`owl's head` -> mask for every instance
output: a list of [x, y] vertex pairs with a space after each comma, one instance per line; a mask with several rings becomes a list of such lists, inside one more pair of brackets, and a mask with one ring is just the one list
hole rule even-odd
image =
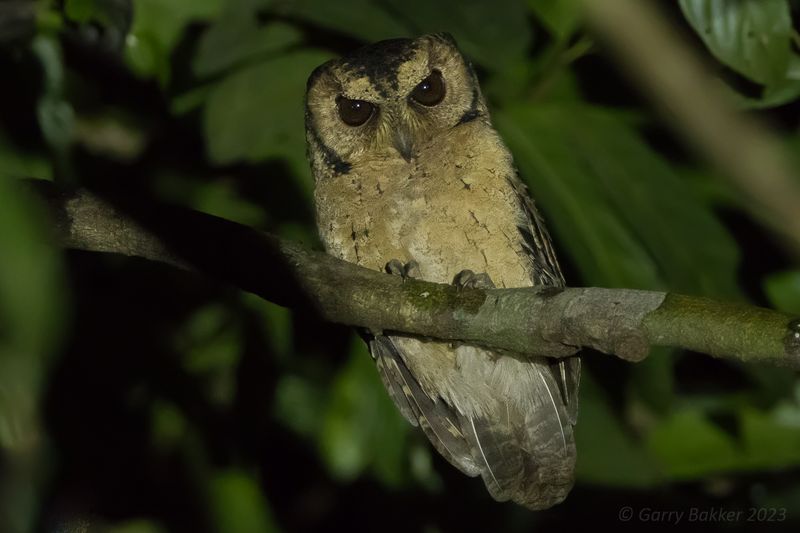
[[383, 41], [364, 47], [345, 57], [321, 65], [309, 76], [306, 98], [306, 130], [309, 149], [316, 176], [348, 173], [354, 164], [377, 159], [400, 158], [410, 161], [426, 143], [449, 130], [486, 115], [486, 107], [475, 75], [469, 63], [462, 55], [449, 34], [432, 34], [413, 39], [395, 39]]

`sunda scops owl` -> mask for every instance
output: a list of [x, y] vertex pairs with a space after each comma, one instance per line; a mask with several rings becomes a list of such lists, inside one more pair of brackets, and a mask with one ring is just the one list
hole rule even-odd
[[[306, 99], [306, 129], [309, 156], [314, 176], [317, 223], [323, 243], [330, 254], [365, 267], [418, 277], [428, 281], [476, 286], [521, 287], [536, 285], [563, 286], [563, 279], [545, 227], [517, 174], [510, 154], [492, 125], [475, 73], [449, 34], [435, 34], [412, 39], [392, 39], [367, 46], [345, 57], [321, 65], [309, 76]], [[563, 500], [573, 485], [576, 454], [573, 429], [576, 419], [580, 360], [576, 357], [560, 361], [539, 357], [534, 359], [468, 345], [438, 342], [400, 334], [374, 335], [368, 343], [387, 391], [409, 423], [422, 429], [440, 454], [469, 477], [480, 474], [491, 495], [499, 501], [511, 500], [533, 509], [547, 508]]]

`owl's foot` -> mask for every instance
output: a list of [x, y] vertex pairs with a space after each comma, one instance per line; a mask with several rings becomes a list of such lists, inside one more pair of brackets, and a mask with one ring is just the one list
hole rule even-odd
[[484, 289], [491, 289], [496, 288], [494, 283], [488, 274], [484, 273], [479, 273], [477, 274], [471, 270], [465, 269], [454, 276], [453, 285], [461, 289], [465, 288]]
[[387, 263], [385, 267], [386, 272], [393, 275], [400, 275], [404, 280], [410, 278], [416, 278], [420, 275], [419, 265], [416, 261], [412, 260], [404, 264], [399, 260], [393, 259]]
[[[459, 290], [466, 288], [479, 289], [491, 289], [496, 288], [494, 283], [487, 273], [479, 273], [477, 274], [471, 270], [466, 269], [459, 272], [454, 278], [452, 284]], [[448, 346], [452, 349], [456, 349], [463, 344], [460, 342], [450, 342]]]

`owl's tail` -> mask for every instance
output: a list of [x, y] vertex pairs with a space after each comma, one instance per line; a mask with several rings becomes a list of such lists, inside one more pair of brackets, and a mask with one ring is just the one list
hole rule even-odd
[[426, 391], [412, 373], [392, 340], [378, 335], [369, 344], [387, 391], [404, 416], [414, 425], [420, 427], [440, 454], [467, 475], [481, 476], [490, 494], [498, 501], [512, 500], [531, 509], [544, 509], [561, 502], [573, 486], [576, 455], [573, 430], [576, 414], [577, 374], [571, 371], [568, 375], [575, 376], [575, 383], [559, 387], [556, 375], [562, 373], [559, 363], [550, 364], [547, 359], [518, 359], [467, 346], [460, 355], [454, 378], [458, 383], [439, 383], [437, 391]]
[[480, 413], [458, 414], [461, 429], [470, 447], [471, 454], [491, 495], [498, 501], [512, 500], [531, 509], [545, 509], [563, 501], [573, 486], [576, 457], [573, 427], [575, 421], [566, 404], [551, 364], [545, 359], [521, 360], [505, 356], [493, 361], [482, 358], [480, 363], [471, 365], [461, 374], [466, 378], [488, 384], [492, 398], [485, 400]]

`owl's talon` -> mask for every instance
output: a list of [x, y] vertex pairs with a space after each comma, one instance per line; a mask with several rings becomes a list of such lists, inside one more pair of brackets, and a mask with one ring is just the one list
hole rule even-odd
[[396, 259], [392, 259], [386, 264], [385, 268], [386, 272], [393, 275], [397, 275], [402, 276], [404, 272], [404, 265], [400, 261]]
[[405, 269], [406, 277], [411, 278], [418, 278], [420, 275], [420, 270], [419, 265], [414, 259], [405, 264]]
[[492, 289], [497, 288], [487, 273], [479, 273], [477, 274], [471, 270], [465, 269], [458, 273], [453, 280], [453, 285], [461, 289], [467, 288], [480, 289]]
[[419, 269], [419, 265], [416, 261], [412, 260], [404, 264], [399, 259], [392, 259], [386, 264], [385, 269], [387, 273], [400, 276], [405, 280], [406, 279], [418, 277], [420, 273]]

